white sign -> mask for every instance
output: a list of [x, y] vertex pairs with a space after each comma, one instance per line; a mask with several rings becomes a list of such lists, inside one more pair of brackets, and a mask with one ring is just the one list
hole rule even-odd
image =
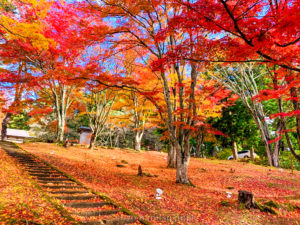
[[227, 194], [227, 198], [231, 198], [232, 193], [230, 192], [226, 192]]
[[155, 196], [157, 200], [158, 199], [162, 199], [162, 197], [161, 197], [163, 193], [163, 191], [159, 188], [157, 188], [156, 191], [157, 192]]

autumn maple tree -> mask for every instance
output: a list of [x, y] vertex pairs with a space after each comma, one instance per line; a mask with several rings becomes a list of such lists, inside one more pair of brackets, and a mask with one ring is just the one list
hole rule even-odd
[[196, 37], [198, 41], [213, 46], [226, 53], [226, 56], [219, 57], [214, 54], [204, 56], [200, 45], [196, 45], [199, 54], [187, 55], [190, 60], [201, 62], [202, 61], [220, 61], [231, 62], [256, 61], [271, 64], [275, 64], [286, 69], [300, 72], [298, 67], [299, 61], [297, 54], [299, 49], [298, 42], [300, 39], [297, 32], [299, 16], [297, 12], [300, 6], [298, 1], [271, 1], [260, 1], [256, 0], [248, 1], [223, 0], [213, 1], [189, 1], [175, 0], [173, 4], [179, 4], [182, 8], [182, 13], [178, 16], [173, 18], [171, 25], [182, 30], [189, 29], [200, 30], [215, 34], [214, 37], [204, 40], [202, 35]]
[[2, 141], [6, 136], [6, 129], [10, 119], [14, 113], [18, 113], [22, 111], [20, 107], [23, 93], [30, 84], [31, 73], [30, 70], [35, 69], [30, 65], [28, 65], [28, 58], [24, 55], [22, 55], [22, 50], [28, 44], [33, 46], [37, 49], [47, 49], [51, 40], [45, 37], [42, 32], [42, 25], [41, 21], [47, 14], [51, 2], [40, 1], [31, 1], [0, 1], [0, 38], [1, 42], [0, 51], [1, 59], [3, 66], [0, 71], [1, 88], [10, 93], [10, 95], [14, 97], [8, 101], [9, 107], [5, 109], [6, 115], [2, 123]]
[[[57, 120], [57, 140], [62, 142], [64, 138], [64, 132], [66, 121], [66, 114], [73, 101], [72, 96], [76, 95], [76, 90], [82, 83], [71, 81], [69, 78], [81, 72], [81, 70], [78, 66], [80, 59], [80, 55], [83, 51], [85, 47], [85, 42], [79, 35], [76, 25], [73, 23], [78, 19], [75, 9], [66, 5], [63, 6], [56, 3], [51, 4], [51, 12], [39, 22], [43, 25], [40, 32], [49, 42], [47, 48], [37, 46], [33, 43], [29, 42], [22, 42], [15, 46], [14, 52], [18, 51], [18, 55], [21, 53], [21, 59], [24, 59], [26, 63], [31, 65], [34, 69], [34, 75], [31, 76], [30, 81], [31, 86], [36, 88], [36, 94], [35, 98], [38, 98], [51, 101]], [[39, 113], [40, 110], [45, 111], [45, 108], [35, 108], [34, 114]]]
[[[237, 62], [254, 62], [264, 64], [273, 69], [272, 90], [263, 90], [258, 94], [260, 99], [278, 99], [282, 102], [282, 98], [292, 102], [294, 106], [294, 110], [288, 113], [284, 113], [281, 108], [275, 116], [294, 116], [297, 120], [295, 129], [297, 134], [298, 144], [299, 142], [299, 111], [298, 104], [299, 62], [299, 58], [297, 53], [299, 50], [299, 25], [295, 21], [299, 20], [299, 1], [227, 1], [223, 0], [217, 1], [196, 1], [192, 2], [179, 0], [173, 2], [182, 6], [182, 12], [180, 16], [174, 17], [170, 25], [175, 29], [185, 32], [191, 29], [213, 33], [213, 37], [206, 39], [200, 34], [192, 43], [202, 43], [194, 45], [197, 53], [192, 55], [185, 51], [183, 45], [180, 57], [185, 58], [194, 62], [224, 62], [228, 63]], [[281, 127], [286, 123], [281, 119], [278, 135], [283, 128], [289, 147], [292, 147], [287, 129]], [[267, 147], [267, 151], [270, 165], [278, 166], [271, 154]], [[268, 147], [272, 142], [276, 143], [281, 137], [281, 136], [272, 141], [269, 137], [264, 141]], [[213, 54], [217, 50], [220, 54]], [[211, 46], [209, 51], [206, 46]], [[204, 56], [203, 50], [207, 50]], [[296, 153], [291, 149], [294, 155]], [[283, 96], [291, 96], [288, 98]]]
[[132, 85], [126, 89], [119, 92], [117, 96], [115, 104], [113, 109], [119, 113], [112, 117], [113, 123], [117, 126], [126, 127], [130, 129], [134, 132], [134, 136], [135, 150], [141, 150], [141, 146], [143, 137], [146, 129], [153, 127], [155, 127], [156, 123], [159, 121], [155, 106], [149, 99], [149, 93], [147, 92], [154, 90], [154, 87], [159, 87], [159, 81], [157, 78], [149, 68], [143, 68], [143, 64], [138, 62], [138, 55], [136, 51], [129, 50], [124, 53], [124, 57], [122, 59], [118, 59], [118, 65], [123, 66], [122, 70], [125, 77], [130, 77], [136, 81], [136, 84]]
[[[190, 155], [190, 151], [189, 140], [191, 136], [190, 129], [185, 129], [183, 124], [188, 126], [192, 126], [194, 122], [192, 118], [195, 113], [194, 93], [195, 91], [197, 74], [195, 65], [193, 65], [190, 74], [191, 78], [190, 87], [190, 99], [185, 105], [184, 98], [184, 88], [182, 85], [186, 75], [183, 71], [188, 64], [178, 61], [173, 63], [170, 68], [166, 68], [166, 65], [161, 64], [165, 59], [167, 49], [175, 48], [177, 42], [181, 42], [185, 39], [179, 35], [168, 35], [169, 39], [163, 40], [157, 37], [161, 28], [167, 28], [167, 20], [178, 13], [177, 9], [167, 2], [150, 2], [146, 5], [143, 1], [138, 1], [133, 4], [126, 2], [102, 1], [103, 4], [99, 4], [95, 1], [90, 1], [86, 7], [97, 16], [103, 18], [103, 15], [112, 16], [117, 16], [118, 19], [111, 30], [107, 32], [114, 44], [121, 51], [125, 48], [135, 48], [141, 58], [156, 74], [159, 78], [162, 85], [162, 91], [164, 98], [164, 105], [166, 110], [162, 110], [161, 106], [155, 104], [157, 110], [168, 129], [172, 146], [176, 154], [177, 169], [176, 181], [182, 183], [190, 183], [187, 172]], [[178, 81], [176, 85], [179, 87], [178, 92], [179, 104], [176, 99], [174, 106], [171, 99], [170, 88], [168, 81], [170, 73], [176, 74]], [[184, 123], [179, 127], [179, 133], [174, 122], [180, 122]], [[194, 111], [194, 113], [184, 115], [183, 110]], [[149, 92], [147, 97], [152, 98], [153, 92]], [[179, 116], [175, 115], [178, 109]], [[151, 56], [151, 61], [146, 60]], [[172, 15], [168, 13], [172, 9]]]
[[98, 88], [93, 87], [95, 88], [89, 88], [89, 90], [85, 98], [82, 99], [84, 105], [85, 105], [86, 109], [83, 113], [87, 115], [89, 120], [89, 125], [92, 131], [89, 148], [94, 149], [95, 144], [98, 136], [99, 136], [106, 126], [106, 124], [109, 118], [111, 110], [115, 102], [116, 96], [119, 93], [115, 90], [111, 89], [102, 89], [102, 90]]
[[[156, 126], [159, 121], [155, 108], [151, 101], [146, 97], [137, 91], [135, 90], [128, 90], [119, 92], [114, 110], [120, 111], [121, 113], [113, 118], [114, 124], [118, 124], [119, 126], [131, 128], [135, 134], [134, 143], [135, 141], [135, 150], [141, 150], [141, 145], [145, 130]], [[146, 88], [149, 84], [154, 84], [150, 82], [145, 85], [145, 83], [140, 83], [137, 88], [142, 88], [142, 87]]]
[[43, 0], [41, 1], [31, 0], [17, 1], [13, 0], [11, 1], [1, 0], [0, 5], [0, 35], [3, 41], [10, 41], [14, 40], [18, 42], [27, 42], [39, 49], [47, 49], [51, 40], [44, 36], [42, 32], [43, 28], [43, 23], [40, 21], [45, 18], [50, 7], [53, 1], [47, 1]]

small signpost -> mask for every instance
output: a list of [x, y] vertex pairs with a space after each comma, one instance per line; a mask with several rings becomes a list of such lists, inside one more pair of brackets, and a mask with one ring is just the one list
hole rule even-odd
[[162, 199], [162, 197], [161, 197], [163, 193], [163, 191], [159, 188], [157, 188], [156, 191], [157, 192], [155, 196], [156, 199]]

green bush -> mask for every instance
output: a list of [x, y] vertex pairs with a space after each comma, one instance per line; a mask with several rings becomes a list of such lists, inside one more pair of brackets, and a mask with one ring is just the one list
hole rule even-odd
[[[297, 161], [290, 151], [282, 151], [280, 152], [279, 163], [281, 168], [297, 170], [300, 170], [300, 165], [299, 161]], [[300, 154], [300, 151], [296, 151], [297, 154]]]
[[258, 165], [264, 166], [268, 166], [269, 165], [268, 160], [266, 157], [259, 157], [254, 160], [256, 161], [249, 161], [252, 163]]
[[[286, 169], [299, 170], [300, 172], [300, 164], [294, 157], [291, 153], [290, 151], [280, 151], [279, 162], [280, 167]], [[258, 159], [256, 159], [253, 163], [258, 165], [267, 166], [269, 165], [267, 157], [262, 157]], [[296, 151], [298, 155], [299, 153], [300, 155], [300, 151]]]
[[219, 159], [225, 160], [230, 156], [232, 155], [232, 150], [229, 148], [223, 148], [222, 150], [217, 153], [216, 157]]

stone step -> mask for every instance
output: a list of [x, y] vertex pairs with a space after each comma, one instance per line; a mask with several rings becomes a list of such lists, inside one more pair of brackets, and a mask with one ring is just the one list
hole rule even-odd
[[85, 194], [89, 193], [88, 191], [84, 190], [81, 191], [77, 190], [79, 191], [67, 190], [64, 190], [60, 191], [49, 191], [49, 193], [54, 194], [80, 194], [87, 193]]
[[20, 163], [20, 165], [27, 167], [42, 167], [38, 164], [28, 164], [22, 163], [24, 164]]
[[74, 214], [78, 216], [87, 217], [97, 216], [110, 215], [115, 214], [119, 212], [119, 210], [103, 210], [101, 211], [95, 211], [79, 212], [75, 212], [71, 213]]
[[47, 166], [48, 165], [37, 163], [33, 164], [22, 164], [25, 165], [25, 166], [30, 168], [31, 167], [36, 167], [48, 169], [50, 168]]
[[63, 174], [58, 172], [54, 170], [44, 170], [40, 171], [42, 170], [37, 170], [31, 171], [33, 170], [30, 171], [28, 170], [29, 173], [36, 174], [48, 174], [59, 175], [63, 175]]
[[17, 159], [19, 163], [20, 162], [25, 162], [26, 164], [26, 162], [30, 163], [39, 162], [39, 163], [41, 162], [33, 159]]
[[121, 225], [130, 224], [135, 222], [138, 220], [134, 217], [129, 217], [131, 218], [120, 218], [108, 220], [103, 220], [104, 224], [109, 225]]
[[19, 163], [23, 166], [27, 166], [26, 167], [32, 166], [31, 167], [33, 166], [38, 167], [45, 166], [40, 164], [41, 163]]
[[41, 181], [68, 181], [70, 180], [61, 175], [51, 175], [47, 174], [49, 175], [31, 175], [32, 177]]
[[41, 163], [39, 162], [32, 160], [18, 160], [18, 162], [23, 163]]
[[19, 161], [19, 163], [24, 164], [42, 164], [40, 162], [30, 161]]
[[56, 189], [82, 189], [82, 187], [80, 186], [62, 185], [54, 185], [56, 186], [48, 185], [40, 185], [45, 188]]
[[10, 155], [13, 157], [19, 160], [34, 160], [34, 158], [30, 157], [31, 156], [21, 155]]
[[64, 205], [68, 207], [77, 208], [86, 208], [101, 207], [105, 205], [109, 205], [109, 203], [105, 202], [73, 202], [71, 203], [65, 203]]
[[58, 174], [44, 173], [28, 173], [32, 176], [39, 177], [65, 177], [61, 174]]
[[47, 165], [41, 162], [35, 161], [19, 161], [20, 163], [25, 164], [37, 164], [45, 166], [47, 166]]
[[35, 161], [37, 160], [31, 157], [23, 156], [17, 156], [19, 157], [14, 157], [17, 158], [18, 160], [31, 161]]
[[42, 166], [38, 163], [20, 163], [21, 165], [26, 166]]
[[68, 178], [64, 177], [61, 178], [57, 177], [59, 178], [53, 177], [54, 178], [48, 177], [38, 177], [38, 180], [43, 181], [70, 181]]
[[31, 157], [23, 156], [16, 156], [13, 158], [16, 158], [18, 160], [23, 160], [26, 161], [24, 160], [29, 161], [35, 161], [36, 159]]
[[30, 173], [30, 172], [35, 173], [45, 173], [52, 172], [50, 173], [56, 172], [57, 172], [57, 171], [49, 169], [40, 169], [42, 170], [36, 169], [28, 169], [30, 170], [26, 170]]
[[94, 199], [98, 197], [99, 196], [93, 195], [83, 195], [81, 196], [52, 196], [54, 197], [61, 200], [83, 200]]
[[37, 164], [46, 165], [42, 163], [41, 162], [33, 161], [32, 161], [19, 161], [20, 163], [25, 164]]
[[37, 170], [49, 169], [49, 167], [36, 165], [23, 165], [27, 168], [29, 169], [27, 170], [32, 169], [39, 169]]
[[35, 170], [44, 171], [49, 169], [47, 168], [42, 167], [44, 168], [41, 167], [28, 167], [26, 166], [25, 170], [29, 172], [31, 170]]
[[34, 173], [49, 174], [55, 174], [55, 171], [47, 170], [27, 170], [27, 171], [30, 175], [30, 173]]
[[16, 159], [20, 162], [39, 162], [39, 163], [41, 162], [34, 159], [30, 159], [22, 158], [24, 159], [19, 158], [18, 160], [18, 158]]
[[38, 183], [45, 184], [55, 184], [64, 185], [68, 185], [77, 184], [71, 181], [67, 182], [63, 181], [52, 181], [38, 180]]

